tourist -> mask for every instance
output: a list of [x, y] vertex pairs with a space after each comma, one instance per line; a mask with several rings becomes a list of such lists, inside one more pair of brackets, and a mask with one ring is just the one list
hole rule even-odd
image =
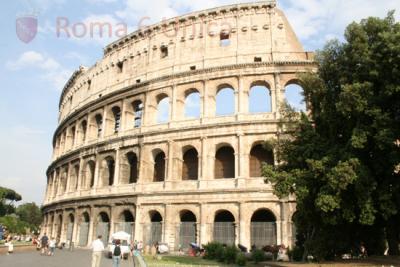
[[52, 237], [49, 242], [49, 248], [50, 250], [48, 255], [51, 256], [53, 256], [55, 251], [56, 245], [56, 241], [54, 237]]
[[112, 256], [113, 262], [113, 267], [120, 267], [121, 258], [122, 256], [120, 244], [121, 244], [120, 240], [116, 239], [118, 240], [115, 240], [115, 245]]
[[41, 255], [46, 255], [47, 253], [48, 243], [49, 239], [46, 234], [46, 233], [42, 236], [41, 241]]
[[10, 235], [7, 239], [7, 242], [4, 244], [8, 247], [7, 254], [8, 255], [9, 255], [13, 253], [13, 240], [11, 236]]
[[105, 248], [103, 243], [101, 240], [102, 236], [100, 234], [97, 239], [93, 241], [91, 245], [92, 251], [92, 267], [99, 267], [100, 265], [102, 253]]

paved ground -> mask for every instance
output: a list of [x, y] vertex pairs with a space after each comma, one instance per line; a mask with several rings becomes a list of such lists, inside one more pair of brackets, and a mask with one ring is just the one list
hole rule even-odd
[[[0, 266], [3, 267], [91, 267], [91, 252], [88, 250], [76, 250], [72, 252], [60, 250], [56, 250], [55, 256], [41, 256], [38, 252], [34, 251], [30, 252], [17, 252], [11, 255], [0, 255]], [[112, 260], [107, 258], [103, 257], [101, 263], [101, 267], [112, 267]], [[121, 266], [122, 267], [132, 267], [133, 265], [130, 260], [123, 260]]]

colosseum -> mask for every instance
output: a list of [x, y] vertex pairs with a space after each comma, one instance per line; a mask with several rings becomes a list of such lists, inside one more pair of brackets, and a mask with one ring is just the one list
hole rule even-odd
[[134, 239], [149, 244], [157, 242], [167, 243], [171, 250], [186, 249], [190, 243], [205, 244], [212, 241], [249, 247], [278, 244], [292, 245], [295, 231], [292, 220], [296, 205], [294, 198], [279, 199], [274, 195], [270, 184], [266, 184], [261, 174], [261, 164], [277, 164], [273, 152], [262, 145], [265, 140], [278, 137], [279, 110], [289, 87], [297, 82], [298, 73], [316, 70], [313, 54], [304, 50], [282, 11], [277, 8], [275, 0], [271, 1], [230, 5], [192, 13], [142, 28], [106, 46], [103, 58], [89, 68], [82, 66], [74, 72], [64, 87], [60, 98], [58, 126], [54, 133], [52, 162], [47, 171], [47, 186], [43, 208], [44, 212], [43, 233], [60, 238], [61, 242], [73, 242], [76, 246], [87, 247], [97, 234], [101, 234], [106, 243], [111, 233], [122, 230], [131, 234]]

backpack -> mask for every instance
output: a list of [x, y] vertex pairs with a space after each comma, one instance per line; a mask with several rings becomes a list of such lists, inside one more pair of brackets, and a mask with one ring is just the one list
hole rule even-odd
[[113, 255], [116, 256], [120, 256], [121, 254], [121, 249], [119, 245], [116, 245], [114, 249], [114, 251]]

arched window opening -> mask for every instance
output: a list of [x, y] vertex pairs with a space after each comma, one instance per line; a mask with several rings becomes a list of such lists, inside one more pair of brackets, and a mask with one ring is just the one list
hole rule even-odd
[[215, 178], [235, 178], [235, 160], [234, 151], [232, 147], [224, 146], [226, 147], [222, 147], [216, 152], [215, 165]]
[[162, 221], [163, 221], [162, 217], [160, 213], [156, 211], [152, 211], [149, 213], [150, 219], [150, 224], [148, 227], [148, 233], [145, 237], [144, 243], [148, 245], [153, 245], [162, 241]]
[[217, 95], [216, 96], [216, 115], [218, 116], [233, 115], [235, 112], [235, 102], [234, 89], [230, 87], [226, 86], [222, 86], [218, 91]]
[[220, 33], [220, 46], [222, 47], [229, 46], [231, 43], [230, 39], [230, 35], [228, 31], [226, 30], [225, 30]]
[[196, 149], [192, 148], [191, 148], [184, 153], [183, 157], [182, 176], [182, 180], [197, 180], [198, 178], [198, 154]]
[[218, 242], [222, 244], [231, 245], [235, 244], [235, 227], [234, 223], [235, 221], [234, 216], [230, 212], [226, 210], [222, 210], [222, 211], [217, 212], [214, 219], [214, 225], [213, 238], [215, 242]]
[[157, 123], [166, 123], [169, 121], [170, 111], [169, 102], [169, 98], [167, 95], [163, 95], [159, 97], [159, 99], [157, 107]]
[[262, 177], [262, 169], [263, 163], [269, 164], [270, 165], [274, 165], [274, 158], [273, 151], [271, 150], [267, 150], [262, 144], [258, 144], [253, 147], [250, 152], [250, 177]]
[[76, 128], [74, 125], [71, 130], [71, 147], [74, 147], [75, 145], [75, 140]]
[[101, 235], [102, 237], [101, 241], [102, 240], [104, 244], [108, 244], [109, 235], [110, 229], [110, 220], [108, 214], [104, 212], [100, 212], [98, 216], [98, 221], [97, 225], [96, 234], [97, 236]]
[[89, 230], [90, 218], [88, 213], [86, 212], [82, 214], [81, 221], [79, 225], [79, 243], [78, 241], [79, 246], [83, 247], [87, 245], [88, 241]]
[[103, 119], [101, 115], [99, 114], [98, 113], [95, 117], [97, 128], [97, 137], [101, 137], [102, 132], [103, 128]]
[[95, 168], [95, 162], [93, 161], [89, 161], [87, 164], [86, 168], [85, 179], [87, 179], [86, 182], [86, 188], [93, 188], [94, 186]]
[[129, 183], [137, 183], [138, 175], [138, 160], [136, 154], [132, 152], [130, 152], [126, 155], [129, 165]]
[[153, 180], [155, 182], [161, 182], [165, 180], [165, 156], [164, 152], [159, 152], [155, 157], [154, 173]]
[[76, 219], [74, 217], [71, 213], [68, 217], [67, 229], [66, 234], [66, 239], [70, 242], [72, 241], [73, 233], [74, 220]]
[[115, 224], [115, 231], [123, 231], [129, 234], [133, 237], [134, 233], [134, 217], [132, 213], [128, 210], [124, 210], [121, 214], [119, 220], [119, 222]]
[[79, 169], [79, 165], [75, 165], [73, 169], [73, 171], [70, 183], [70, 190], [68, 191], [73, 191], [77, 190], [78, 186]]
[[271, 100], [271, 93], [267, 85], [261, 83], [259, 84], [255, 83], [250, 89], [249, 96], [249, 112], [252, 113], [270, 112], [272, 111]]
[[114, 117], [114, 133], [115, 133], [119, 132], [121, 124], [121, 109], [117, 106], [116, 106], [112, 108], [112, 112]]
[[114, 176], [115, 166], [115, 162], [113, 158], [110, 157], [106, 159], [108, 171], [109, 178], [108, 183], [109, 186], [112, 186], [114, 183]]
[[81, 134], [82, 132], [81, 138], [81, 142], [85, 142], [86, 138], [87, 130], [87, 121], [85, 120], [81, 122]]
[[196, 91], [192, 91], [186, 96], [185, 103], [185, 117], [190, 118], [200, 118], [200, 93]]
[[132, 103], [132, 105], [134, 113], [134, 127], [137, 128], [141, 127], [142, 123], [143, 105], [141, 101], [136, 101]]
[[192, 212], [188, 210], [185, 210], [180, 212], [180, 220], [181, 222], [179, 228], [179, 243], [177, 249], [181, 248], [181, 249], [185, 250], [189, 249], [191, 243], [196, 243], [197, 239], [196, 222], [196, 217]]
[[267, 209], [260, 209], [253, 214], [251, 218], [251, 245], [257, 248], [261, 248], [265, 246], [272, 245], [277, 245], [276, 224], [276, 218], [272, 212]]
[[306, 104], [304, 98], [304, 92], [303, 88], [299, 85], [294, 83], [289, 83], [285, 88], [285, 98], [287, 103], [297, 111], [301, 111], [305, 112], [306, 110]]

